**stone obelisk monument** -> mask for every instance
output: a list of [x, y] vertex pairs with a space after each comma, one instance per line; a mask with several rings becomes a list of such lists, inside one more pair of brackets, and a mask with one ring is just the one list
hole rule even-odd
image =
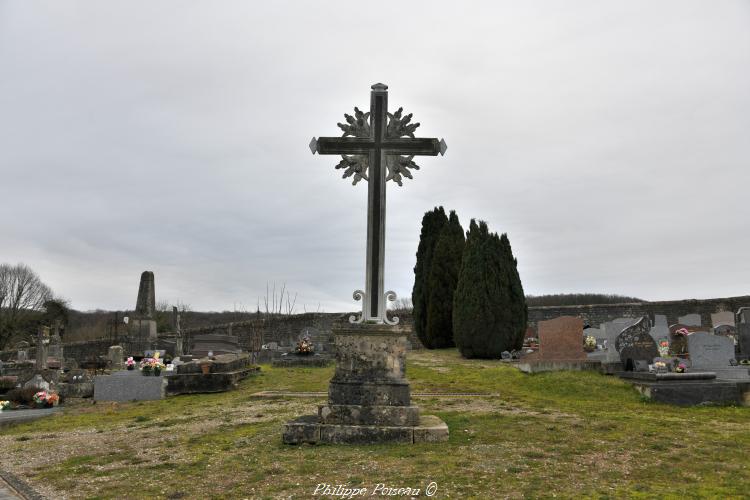
[[401, 107], [394, 113], [388, 112], [388, 86], [379, 83], [372, 86], [369, 112], [362, 112], [356, 107], [354, 116], [345, 114], [346, 124], [338, 123], [343, 132], [343, 136], [313, 138], [309, 145], [313, 153], [341, 155], [342, 159], [335, 168], [344, 170], [343, 178], [352, 177], [354, 186], [362, 180], [368, 181], [367, 235], [364, 289], [357, 289], [352, 296], [363, 303], [361, 316], [351, 316], [349, 324], [335, 327], [336, 371], [330, 383], [328, 404], [319, 407], [318, 414], [296, 419], [284, 425], [284, 443], [357, 443], [442, 441], [448, 439], [448, 427], [438, 417], [420, 416], [419, 408], [411, 404], [409, 384], [405, 376], [406, 336], [397, 326], [398, 318], [387, 318], [385, 301], [397, 299], [393, 291], [384, 291], [386, 184], [391, 179], [401, 187], [404, 177], [412, 179], [411, 171], [420, 169], [412, 159], [417, 155], [435, 156], [446, 152], [446, 141], [433, 138], [415, 138], [414, 132], [420, 123], [411, 123], [412, 114], [403, 115]]

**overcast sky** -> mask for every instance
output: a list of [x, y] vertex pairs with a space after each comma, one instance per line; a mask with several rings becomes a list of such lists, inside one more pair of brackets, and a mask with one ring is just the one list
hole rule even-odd
[[340, 135], [336, 124], [355, 106], [367, 109], [371, 84], [388, 83], [391, 108], [402, 106], [422, 124], [417, 135], [447, 139], [447, 156], [422, 158], [414, 179], [387, 188], [386, 288], [410, 296], [422, 214], [437, 204], [456, 210], [465, 228], [472, 217], [486, 220], [493, 231], [508, 232], [526, 293], [595, 292], [628, 294], [651, 300], [750, 295], [750, 1], [733, 1], [381, 2], [249, 2], [0, 0], [0, 262], [25, 262], [76, 309], [133, 309], [142, 270], [155, 271], [157, 300], [182, 301], [197, 310], [253, 309], [270, 281], [298, 293], [297, 310], [356, 310], [351, 291], [364, 285], [367, 183], [352, 186], [334, 167], [337, 157], [310, 155], [310, 137]]

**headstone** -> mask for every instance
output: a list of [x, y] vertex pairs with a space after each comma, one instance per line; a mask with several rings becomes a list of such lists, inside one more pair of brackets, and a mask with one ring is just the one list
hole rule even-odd
[[50, 389], [50, 385], [41, 375], [37, 373], [29, 380], [24, 384], [23, 388], [36, 388], [40, 390], [48, 391]]
[[204, 335], [195, 335], [193, 338], [193, 346], [191, 354], [200, 357], [206, 357], [210, 351], [214, 355], [238, 353], [242, 352], [238, 337], [230, 335], [223, 335], [208, 334]]
[[44, 326], [40, 326], [37, 334], [36, 351], [36, 364], [35, 368], [37, 372], [40, 372], [47, 369], [47, 364], [49, 340], [49, 328]]
[[538, 322], [539, 338], [539, 347], [537, 359], [541, 361], [566, 360], [586, 360], [587, 356], [583, 349], [583, 321], [580, 317], [564, 316], [553, 319]]
[[59, 334], [59, 325], [58, 323], [53, 331], [54, 333], [50, 336], [48, 350], [48, 358], [53, 358], [57, 362], [61, 363], [64, 359], [63, 347], [61, 338]]
[[28, 351], [30, 347], [29, 343], [25, 341], [17, 343], [17, 361], [22, 362], [28, 360]]
[[641, 361], [651, 365], [654, 358], [659, 356], [658, 348], [656, 343], [650, 334], [650, 324], [648, 317], [644, 316], [633, 325], [624, 329], [617, 338], [615, 342], [615, 346], [620, 355], [621, 362], [625, 371], [632, 371], [636, 369], [635, 361]]
[[736, 365], [734, 342], [731, 338], [699, 332], [687, 336], [688, 349], [690, 354], [691, 370], [715, 372], [717, 379], [750, 382], [750, 367]]
[[678, 318], [678, 323], [683, 324], [689, 326], [702, 326], [700, 314], [692, 313]]
[[658, 314], [654, 316], [654, 324], [650, 330], [650, 333], [653, 339], [658, 343], [662, 340], [669, 340], [670, 336], [670, 332], [666, 316]]
[[739, 324], [738, 338], [739, 348], [741, 356], [746, 359], [750, 358], [750, 323]]
[[120, 370], [124, 369], [124, 352], [123, 347], [118, 345], [118, 346], [109, 346], [108, 356], [112, 370]]
[[601, 359], [602, 363], [620, 363], [620, 355], [616, 347], [616, 339], [624, 329], [637, 322], [638, 318], [618, 318], [610, 322], [605, 322], [601, 327], [604, 331], [604, 338], [601, 340], [604, 347], [604, 354], [592, 353], [591, 358]]
[[728, 325], [735, 326], [735, 316], [734, 312], [728, 311], [721, 311], [723, 312], [711, 313], [712, 326], [716, 327], [720, 325]]
[[687, 338], [692, 368], [710, 370], [716, 368], [725, 368], [731, 366], [730, 361], [734, 359], [734, 345], [730, 338], [699, 332], [691, 334]]

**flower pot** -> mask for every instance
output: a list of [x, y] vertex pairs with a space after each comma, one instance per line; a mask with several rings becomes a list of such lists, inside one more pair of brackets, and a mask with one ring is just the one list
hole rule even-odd
[[134, 370], [134, 365], [128, 365], [127, 368], [127, 370], [131, 371]]
[[209, 363], [204, 363], [200, 365], [202, 373], [207, 376], [210, 372], [211, 364]]
[[142, 375], [145, 376], [150, 376], [151, 374], [151, 369], [149, 368], [144, 367], [142, 370]]
[[154, 368], [153, 371], [153, 375], [156, 376], [160, 376], [161, 372], [161, 368]]

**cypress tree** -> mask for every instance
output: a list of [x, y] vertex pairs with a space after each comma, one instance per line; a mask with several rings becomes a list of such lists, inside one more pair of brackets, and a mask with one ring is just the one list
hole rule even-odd
[[517, 263], [514, 257], [506, 233], [500, 237], [495, 233], [489, 233], [486, 223], [472, 220], [470, 224], [456, 290], [454, 297], [453, 324], [455, 342], [463, 356], [469, 358], [499, 358], [503, 351], [520, 348], [527, 323], [527, 311], [521, 282], [517, 270]]
[[426, 348], [445, 348], [454, 346], [452, 317], [453, 313], [453, 299], [461, 266], [464, 244], [464, 232], [455, 211], [451, 211], [448, 222], [442, 229], [434, 249], [430, 271], [428, 276], [427, 303], [427, 318], [425, 336], [427, 341]]
[[433, 252], [442, 228], [448, 223], [448, 219], [442, 206], [435, 208], [431, 211], [426, 212], [423, 217], [419, 243], [416, 255], [417, 259], [414, 269], [415, 279], [412, 296], [414, 327], [415, 332], [422, 343], [427, 347], [426, 328], [427, 322], [428, 280], [431, 267]]

